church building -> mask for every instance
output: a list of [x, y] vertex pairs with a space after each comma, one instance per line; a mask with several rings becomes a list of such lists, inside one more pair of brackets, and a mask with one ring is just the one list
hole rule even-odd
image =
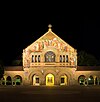
[[2, 79], [1, 84], [6, 85], [31, 85], [35, 86], [44, 85], [48, 86], [59, 85], [67, 85], [65, 86], [74, 85], [100, 85], [100, 69], [98, 65], [98, 67], [90, 66], [77, 66], [77, 50], [63, 40], [53, 32], [51, 28], [53, 26], [49, 25], [48, 31], [42, 36], [34, 42], [25, 48], [23, 50], [22, 57], [23, 65], [21, 66], [9, 66], [5, 67], [4, 77]]

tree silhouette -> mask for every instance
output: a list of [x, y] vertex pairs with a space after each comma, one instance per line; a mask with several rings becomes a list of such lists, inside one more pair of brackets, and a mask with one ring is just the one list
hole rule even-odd
[[2, 60], [0, 60], [0, 80], [3, 76], [4, 72], [4, 66]]
[[14, 61], [13, 59], [11, 65], [18, 66], [22, 65], [22, 55], [20, 55], [16, 57]]
[[77, 57], [78, 61], [78, 65], [81, 66], [94, 66], [98, 65], [98, 61], [95, 56], [94, 56], [91, 54], [89, 54], [84, 51], [80, 51], [79, 53], [78, 51], [78, 59]]
[[17, 59], [19, 60], [14, 60], [12, 61], [12, 65], [17, 66], [23, 65], [22, 64], [22, 59]]

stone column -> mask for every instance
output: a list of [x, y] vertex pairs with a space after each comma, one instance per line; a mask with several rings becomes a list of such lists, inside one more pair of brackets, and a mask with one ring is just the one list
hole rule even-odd
[[88, 86], [88, 77], [86, 77], [86, 80]]
[[95, 80], [96, 82], [96, 76], [93, 77], [94, 81], [94, 85], [96, 85]]
[[4, 76], [5, 84], [6, 86], [6, 80], [7, 76], [5, 74]]

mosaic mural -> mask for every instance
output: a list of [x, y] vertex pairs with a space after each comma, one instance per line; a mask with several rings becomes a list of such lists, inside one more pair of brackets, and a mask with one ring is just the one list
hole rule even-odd
[[60, 51], [64, 51], [68, 52], [69, 50], [68, 46], [65, 46], [65, 44], [57, 39], [58, 38], [55, 38], [51, 39], [44, 39], [46, 40], [42, 39], [42, 40], [37, 42], [33, 45], [31, 49], [33, 52], [38, 51], [42, 51], [42, 50], [47, 48], [48, 47], [53, 47]]
[[[70, 63], [70, 65], [75, 65], [76, 63], [76, 53], [75, 49], [70, 46], [70, 45], [65, 42], [60, 38], [57, 36], [52, 32], [47, 32], [47, 33], [33, 43], [25, 49], [24, 50], [23, 52], [24, 56], [23, 60], [24, 64], [24, 66], [27, 66], [27, 68], [30, 64], [32, 60], [32, 58], [28, 56], [30, 56], [31, 55], [32, 57], [31, 53], [34, 54], [38, 54], [38, 52], [42, 52], [45, 53], [42, 51], [46, 51], [48, 48], [53, 49], [57, 49], [55, 50], [59, 52], [60, 55], [60, 52], [63, 53], [62, 57], [62, 59], [67, 59], [65, 57], [67, 53], [68, 57], [68, 63]], [[65, 53], [65, 56], [63, 56], [64, 55]]]

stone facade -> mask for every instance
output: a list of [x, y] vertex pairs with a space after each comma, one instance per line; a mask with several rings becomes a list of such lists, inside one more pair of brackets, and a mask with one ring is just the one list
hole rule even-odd
[[5, 68], [4, 78], [2, 79], [2, 83], [6, 85], [7, 84], [15, 85], [19, 84], [24, 85], [80, 85], [90, 85], [88, 84], [95, 85], [99, 85], [100, 83], [100, 70], [98, 71], [81, 71], [77, 69], [77, 50], [64, 41], [53, 32], [52, 33], [51, 25], [49, 25], [49, 27], [48, 32], [47, 32], [41, 37], [23, 50], [23, 55], [22, 53], [23, 59], [23, 66], [11, 67], [9, 67]]

